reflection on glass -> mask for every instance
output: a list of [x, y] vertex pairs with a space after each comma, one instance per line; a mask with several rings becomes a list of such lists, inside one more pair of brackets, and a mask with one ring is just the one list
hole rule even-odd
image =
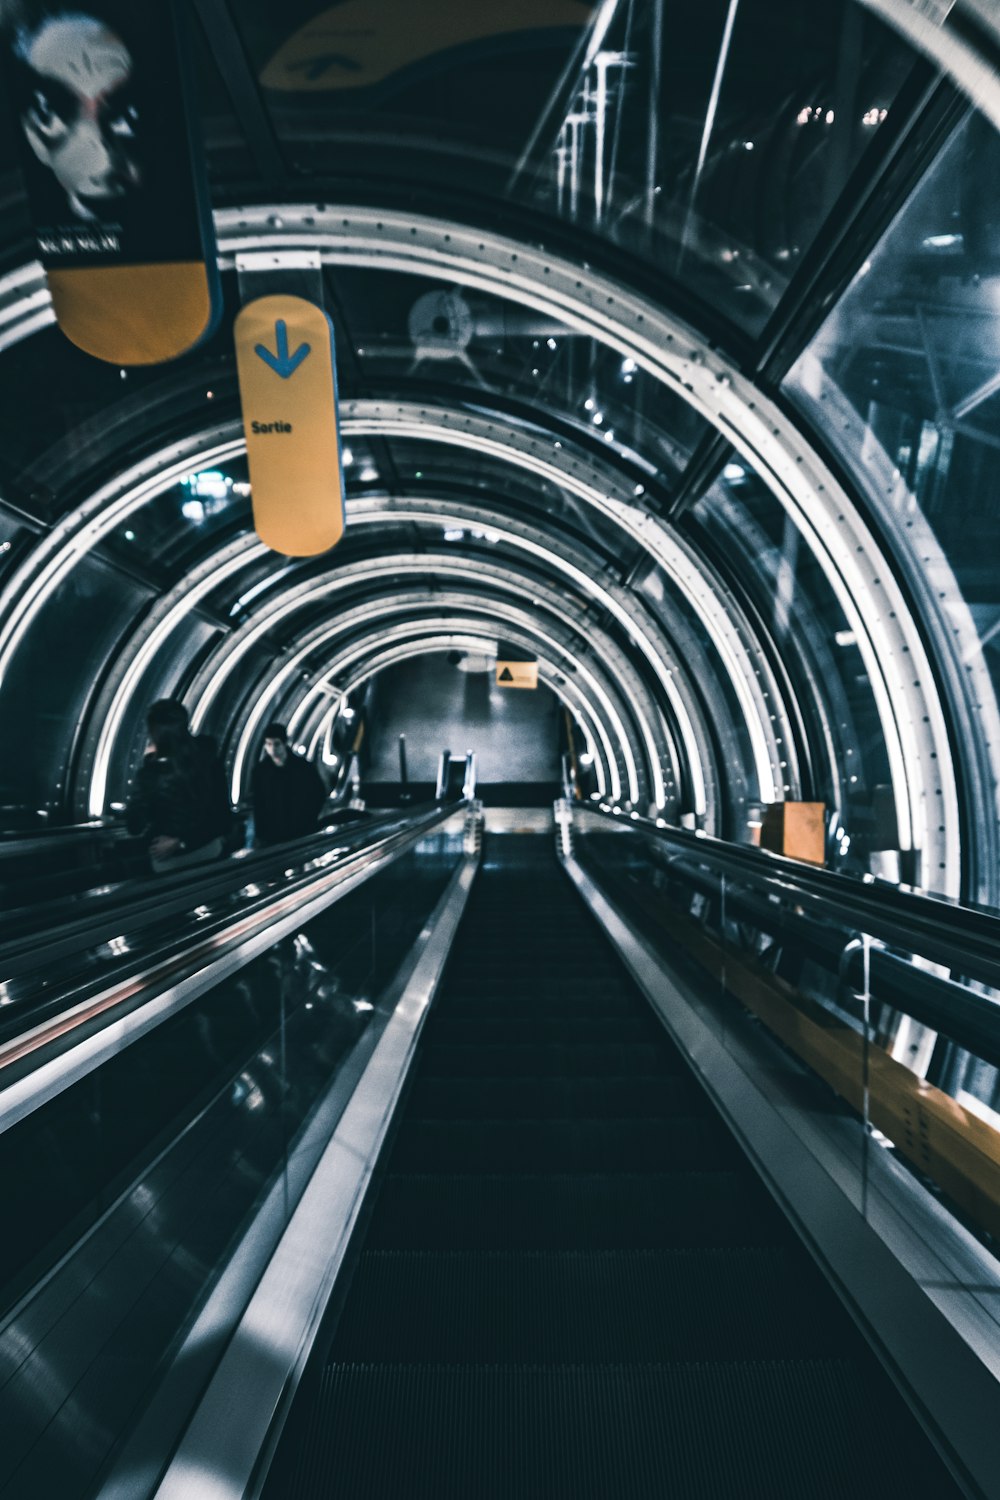
[[727, 319], [751, 330], [762, 326], [860, 157], [889, 112], [910, 62], [906, 45], [852, 0], [831, 0], [805, 9], [794, 0], [739, 0], [677, 9], [657, 0], [640, 6], [624, 0], [541, 0], [471, 6], [440, 0], [415, 9], [404, 0], [351, 0], [318, 12], [281, 14], [259, 2], [241, 7], [244, 36], [280, 135], [303, 171], [328, 163], [331, 140], [350, 141], [350, 158], [340, 169], [398, 178], [404, 152], [407, 178], [425, 186], [500, 195], [648, 258], [659, 274], [685, 282]]
[[[905, 949], [879, 936], [879, 903], [870, 906], [871, 932], [858, 927], [839, 903], [857, 901], [857, 882], [797, 885], [788, 866], [778, 871], [760, 856], [760, 869], [751, 871], [745, 857], [732, 875], [726, 851], [589, 814], [577, 819], [575, 853], [586, 870], [685, 982], [687, 1002], [711, 1031], [742, 1058], [786, 1080], [781, 1099], [808, 1122], [804, 1137], [827, 1140], [821, 1159], [836, 1162], [841, 1188], [881, 1227], [887, 1197], [921, 1237], [931, 1233], [941, 1264], [966, 1251], [942, 1233], [941, 1204], [995, 1254], [1000, 1225], [1000, 1047], [993, 1025], [998, 995], [993, 954], [970, 946], [966, 957], [969, 973], [961, 979], [934, 959], [941, 932], [912, 913], [913, 948]], [[958, 944], [965, 929], [961, 919], [947, 929]], [[776, 1048], [761, 1055], [760, 1039], [765, 1033]]]
[[[798, 756], [803, 778], [800, 796], [825, 803], [827, 823], [827, 863], [834, 868], [901, 879], [911, 874], [900, 862], [887, 759], [877, 705], [853, 634], [826, 577], [793, 522], [772, 493], [743, 462], [729, 462], [719, 482], [693, 507], [691, 518], [737, 597], [745, 601], [758, 624], [761, 643], [789, 687], [788, 698], [801, 718], [780, 724], [779, 750], [785, 741], [799, 739]], [[747, 842], [759, 842], [761, 809], [748, 801], [745, 812]]]
[[1000, 142], [989, 124], [974, 115], [961, 127], [915, 192], [785, 383], [788, 394], [833, 445], [879, 518], [928, 623], [955, 727], [954, 740], [968, 801], [963, 839], [968, 861], [969, 898], [1000, 905], [998, 793], [1000, 782], [1000, 577], [996, 565], [998, 522], [995, 479], [1000, 433], [1000, 390], [996, 354], [1000, 332], [1000, 238], [994, 206]]

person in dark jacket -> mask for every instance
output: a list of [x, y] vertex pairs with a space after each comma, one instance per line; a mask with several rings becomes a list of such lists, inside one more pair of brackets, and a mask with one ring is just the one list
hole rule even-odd
[[264, 755], [253, 774], [252, 795], [256, 845], [269, 845], [291, 840], [316, 831], [318, 814], [327, 796], [326, 788], [316, 768], [305, 758], [293, 753], [288, 745], [286, 727], [276, 721], [266, 725], [264, 733]]
[[126, 812], [128, 831], [145, 836], [154, 872], [162, 873], [221, 856], [233, 815], [224, 770], [212, 737], [190, 735], [187, 711], [179, 701], [165, 698], [152, 704], [147, 715], [148, 742], [144, 760], [135, 777]]

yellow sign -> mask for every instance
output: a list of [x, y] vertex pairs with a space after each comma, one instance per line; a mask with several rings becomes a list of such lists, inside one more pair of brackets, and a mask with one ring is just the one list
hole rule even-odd
[[209, 271], [203, 261], [132, 265], [49, 269], [47, 279], [59, 327], [75, 345], [98, 359], [121, 366], [146, 365], [172, 360], [195, 346], [210, 330], [215, 316]]
[[288, 556], [312, 556], [332, 548], [341, 537], [344, 525], [344, 490], [338, 438], [336, 381], [332, 326], [324, 309], [298, 296], [272, 295], [248, 303], [237, 316], [234, 327], [238, 376], [249, 467], [255, 529], [264, 544]]
[[412, 0], [346, 0], [311, 19], [288, 39], [262, 71], [261, 82], [266, 89], [285, 91], [324, 91], [372, 86], [406, 67], [467, 44], [487, 42], [519, 33], [527, 34], [589, 24], [594, 7], [585, 0], [440, 0], [418, 5]]
[[538, 661], [506, 661], [498, 659], [496, 665], [496, 682], [498, 686], [525, 689], [538, 689]]

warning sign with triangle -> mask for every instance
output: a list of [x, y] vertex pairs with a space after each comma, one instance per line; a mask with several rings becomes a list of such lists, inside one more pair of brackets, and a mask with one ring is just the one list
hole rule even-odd
[[510, 688], [536, 689], [538, 685], [538, 661], [520, 661], [498, 660], [496, 664], [496, 681], [499, 686]]

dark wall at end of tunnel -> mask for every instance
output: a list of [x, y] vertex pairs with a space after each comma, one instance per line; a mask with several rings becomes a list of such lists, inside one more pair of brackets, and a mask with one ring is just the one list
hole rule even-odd
[[559, 775], [560, 706], [553, 693], [541, 684], [536, 691], [498, 688], [491, 660], [487, 671], [464, 671], [454, 653], [423, 656], [385, 669], [376, 680], [369, 718], [370, 762], [366, 775], [373, 782], [396, 782], [399, 776], [398, 736], [405, 733], [408, 773], [414, 782], [434, 782], [437, 773], [438, 757], [444, 748], [459, 756], [472, 748], [477, 754], [480, 783], [552, 783]]

